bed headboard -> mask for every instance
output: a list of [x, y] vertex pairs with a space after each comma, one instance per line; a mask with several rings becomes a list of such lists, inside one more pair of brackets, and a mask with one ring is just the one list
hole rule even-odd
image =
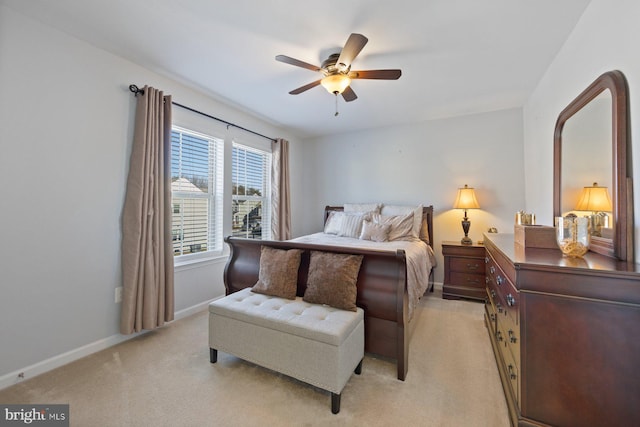
[[[423, 210], [422, 227], [427, 227], [429, 239], [422, 239], [426, 243], [433, 248], [434, 237], [433, 232], [433, 205], [423, 206]], [[343, 206], [325, 206], [324, 219], [325, 224], [331, 211], [342, 211], [344, 210]]]

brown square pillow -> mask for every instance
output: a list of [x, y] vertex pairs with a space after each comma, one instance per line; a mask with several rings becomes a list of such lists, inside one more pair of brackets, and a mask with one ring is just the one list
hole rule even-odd
[[252, 287], [252, 291], [258, 293], [290, 299], [295, 299], [296, 295], [298, 271], [301, 258], [302, 250], [294, 249], [287, 250], [277, 249], [266, 246], [262, 246], [261, 251], [259, 277], [257, 283]]
[[324, 304], [344, 310], [356, 311], [356, 305], [357, 289], [356, 285], [359, 271], [363, 257], [362, 255], [337, 254], [325, 252], [311, 251], [309, 269], [305, 294], [303, 300], [310, 303]]

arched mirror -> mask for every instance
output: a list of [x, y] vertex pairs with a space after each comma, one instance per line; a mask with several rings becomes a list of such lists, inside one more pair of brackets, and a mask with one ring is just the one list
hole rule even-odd
[[633, 210], [628, 110], [628, 91], [625, 76], [619, 71], [611, 71], [600, 76], [561, 112], [556, 123], [554, 138], [554, 217], [575, 213], [579, 216], [589, 216], [592, 230], [590, 250], [624, 261], [634, 262], [633, 237]]

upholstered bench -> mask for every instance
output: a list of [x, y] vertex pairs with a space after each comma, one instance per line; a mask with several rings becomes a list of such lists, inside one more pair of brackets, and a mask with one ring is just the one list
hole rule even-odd
[[364, 314], [361, 308], [353, 312], [324, 305], [308, 303], [297, 297], [293, 300], [255, 293], [249, 287], [242, 290], [210, 303], [209, 308], [209, 342], [211, 363], [216, 363], [218, 350], [232, 354], [240, 358], [331, 392], [331, 407], [334, 414], [339, 413], [341, 393], [352, 373], [360, 374], [364, 355]]

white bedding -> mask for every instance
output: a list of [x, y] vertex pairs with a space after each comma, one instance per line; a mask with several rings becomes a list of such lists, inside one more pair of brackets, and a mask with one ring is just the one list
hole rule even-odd
[[407, 286], [408, 290], [409, 320], [411, 320], [413, 314], [413, 310], [428, 287], [429, 283], [429, 275], [432, 269], [435, 265], [435, 258], [431, 247], [419, 239], [408, 241], [375, 242], [373, 241], [347, 237], [343, 237], [321, 232], [300, 237], [290, 240], [295, 242], [367, 249], [372, 249], [390, 251], [395, 251], [402, 248], [405, 252], [407, 261]]

